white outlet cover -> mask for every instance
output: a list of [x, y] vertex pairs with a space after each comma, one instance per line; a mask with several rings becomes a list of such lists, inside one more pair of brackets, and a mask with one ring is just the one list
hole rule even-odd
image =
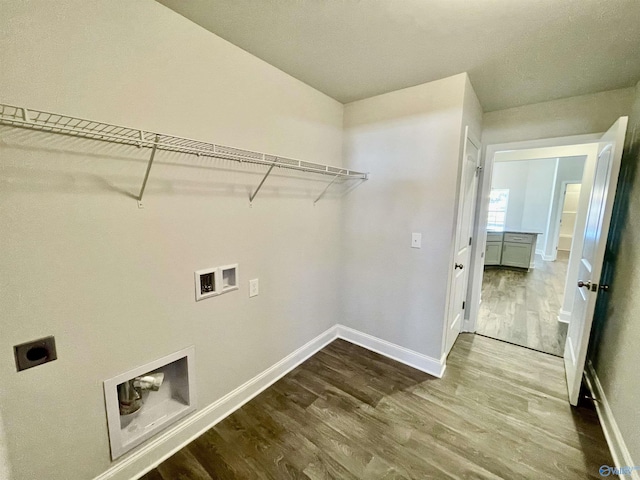
[[422, 234], [420, 233], [414, 233], [416, 232], [412, 233], [411, 247], [414, 248], [421, 248], [422, 238]]
[[253, 297], [258, 295], [259, 293], [259, 280], [257, 279], [253, 279], [249, 281], [249, 297]]

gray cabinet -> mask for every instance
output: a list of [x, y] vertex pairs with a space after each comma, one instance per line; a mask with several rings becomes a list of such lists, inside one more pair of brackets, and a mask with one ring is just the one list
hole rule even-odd
[[504, 242], [503, 245], [501, 265], [528, 269], [530, 267], [531, 253], [531, 245], [518, 243]]
[[487, 234], [487, 240], [485, 254], [485, 266], [498, 265], [529, 269], [532, 263], [537, 234], [533, 233], [520, 233], [506, 232], [505, 234], [492, 232]]
[[488, 233], [487, 238], [485, 254], [485, 265], [493, 266], [496, 265], [500, 265], [502, 253], [503, 237], [503, 233]]

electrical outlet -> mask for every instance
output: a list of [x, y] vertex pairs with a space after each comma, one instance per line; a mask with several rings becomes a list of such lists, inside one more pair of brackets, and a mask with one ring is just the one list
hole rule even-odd
[[17, 371], [20, 371], [40, 365], [57, 359], [55, 340], [53, 336], [40, 339], [14, 346], [14, 352]]
[[249, 281], [249, 297], [253, 297], [258, 295], [259, 293], [259, 280], [257, 279], [253, 279]]
[[412, 233], [412, 237], [411, 246], [413, 248], [421, 248], [422, 234], [420, 233]]

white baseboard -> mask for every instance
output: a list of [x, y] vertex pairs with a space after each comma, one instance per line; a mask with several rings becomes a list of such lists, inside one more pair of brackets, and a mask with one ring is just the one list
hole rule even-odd
[[[599, 419], [613, 459], [616, 468], [621, 468], [627, 466], [633, 467], [640, 464], [640, 459], [636, 459], [637, 463], [632, 459], [630, 453], [622, 436], [599, 379], [591, 361], [588, 361], [586, 367], [586, 382], [592, 396], [595, 400], [595, 404]], [[628, 474], [621, 474], [618, 478], [625, 480], [640, 480], [640, 471], [635, 470]], [[612, 473], [611, 477], [616, 477]]]
[[[116, 463], [93, 480], [125, 480], [138, 479], [231, 414], [306, 360], [337, 338], [341, 338], [439, 378], [444, 374], [446, 358], [436, 359], [341, 325], [335, 325], [289, 355], [220, 399], [193, 414], [175, 426], [159, 434], [137, 450]], [[178, 435], [185, 438], [169, 450], [161, 450], [165, 444]]]
[[535, 252], [535, 254], [540, 256], [541, 257], [543, 261], [554, 261], [556, 260], [556, 256], [552, 254], [553, 255], [545, 255], [545, 251], [542, 249], [536, 249]]
[[436, 359], [403, 347], [342, 325], [337, 325], [337, 333], [338, 337], [377, 353], [427, 373], [438, 378], [442, 377], [446, 367], [446, 358]]
[[570, 323], [571, 316], [571, 312], [566, 311], [564, 310], [560, 310], [558, 317], [557, 317], [559, 322], [564, 323]]
[[551, 262], [556, 260], [556, 256], [552, 255], [542, 255], [542, 258], [544, 261]]
[[[158, 465], [249, 401], [306, 360], [337, 338], [337, 326], [333, 326], [286, 357], [220, 399], [188, 417], [176, 426], [163, 432], [129, 456], [114, 465], [93, 480], [129, 480], [139, 478]], [[159, 448], [173, 437], [185, 431], [196, 431], [185, 440], [167, 452], [154, 455], [154, 450]]]

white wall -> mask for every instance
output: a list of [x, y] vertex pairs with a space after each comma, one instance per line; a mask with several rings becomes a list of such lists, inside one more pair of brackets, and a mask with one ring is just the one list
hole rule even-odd
[[520, 229], [522, 225], [522, 219], [524, 208], [526, 193], [527, 178], [529, 167], [528, 162], [496, 162], [494, 168], [491, 189], [509, 189], [509, 196], [507, 206], [507, 214], [505, 218], [505, 228], [510, 229]]
[[[344, 156], [348, 166], [354, 169], [363, 168], [375, 172], [365, 184], [345, 199], [343, 222], [343, 262], [345, 266], [342, 286], [343, 318], [348, 326], [429, 356], [439, 359], [443, 348], [442, 341], [456, 205], [461, 134], [464, 122], [469, 121], [477, 137], [481, 115], [477, 101], [471, 101], [475, 94], [467, 90], [467, 103], [464, 91], [470, 87], [466, 74], [437, 81], [348, 104], [345, 108]], [[411, 249], [411, 232], [422, 232], [423, 238], [422, 249]]]
[[542, 232], [538, 237], [537, 251], [549, 260], [555, 259], [555, 249], [559, 230], [558, 215], [563, 182], [581, 182], [586, 156], [582, 156], [539, 159], [496, 161], [493, 167], [493, 175], [491, 181], [491, 188], [509, 188], [509, 198], [505, 229]]
[[522, 228], [522, 218], [524, 210], [529, 165], [527, 161], [510, 161], [506, 162], [496, 162], [494, 166], [491, 189], [509, 189], [509, 194], [505, 224], [506, 229], [515, 229], [517, 230]]
[[[328, 179], [291, 178], [274, 171], [250, 209], [247, 193], [257, 185], [265, 169], [160, 153], [152, 170], [143, 210], [134, 201], [144, 174], [149, 151], [8, 128], [2, 128], [0, 148], [0, 303], [2, 307], [0, 399], [12, 479], [90, 479], [111, 467], [101, 382], [105, 379], [192, 344], [196, 347], [196, 377], [200, 408], [209, 405], [340, 320], [335, 281], [340, 278], [340, 204], [331, 194], [314, 207], [312, 202]], [[343, 106], [150, 0], [3, 2], [0, 22], [1, 101], [331, 164], [341, 163]], [[238, 262], [241, 290], [196, 303], [194, 299], [193, 270]], [[58, 361], [16, 374], [11, 346], [51, 334], [57, 337]], [[259, 276], [261, 295], [249, 300], [246, 282]], [[156, 450], [150, 462], [186, 438], [186, 434]]]
[[520, 230], [541, 233], [538, 237], [538, 246], [544, 245], [546, 240], [547, 226], [553, 192], [557, 159], [533, 159], [531, 160], [507, 161], [496, 162], [493, 169], [492, 188], [499, 189], [509, 189], [509, 196], [505, 226], [505, 230]]
[[561, 202], [563, 182], [581, 182], [586, 156], [582, 156], [539, 159], [496, 161], [493, 169], [492, 188], [506, 188], [510, 190], [505, 229], [524, 230], [542, 232], [537, 241], [537, 251], [549, 260], [555, 259], [555, 249], [557, 245], [558, 227], [558, 209]]
[[496, 111], [486, 113], [483, 118], [483, 147], [487, 145], [566, 136], [605, 132], [620, 116], [629, 115], [634, 93], [633, 87], [568, 98]]
[[548, 232], [549, 217], [554, 190], [555, 179], [558, 162], [558, 159], [542, 159], [534, 163], [529, 163], [529, 173], [527, 179], [527, 187], [525, 205], [523, 216], [522, 228], [526, 230], [542, 232], [537, 238], [537, 245], [536, 249], [542, 249], [547, 240]]

